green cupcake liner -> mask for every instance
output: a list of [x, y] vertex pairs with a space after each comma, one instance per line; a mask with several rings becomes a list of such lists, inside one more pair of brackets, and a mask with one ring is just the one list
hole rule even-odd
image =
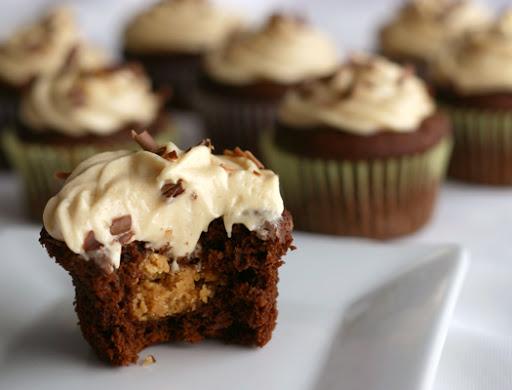
[[452, 144], [451, 136], [447, 136], [427, 151], [413, 155], [397, 158], [368, 161], [341, 161], [306, 158], [283, 150], [274, 144], [272, 133], [265, 133], [262, 138], [262, 147], [267, 163], [279, 174], [285, 206], [291, 211], [297, 229], [322, 233], [375, 238], [391, 238], [412, 232], [424, 225], [431, 215], [437, 195], [437, 190], [445, 175]]
[[[23, 141], [19, 138], [14, 130], [10, 129], [2, 133], [2, 146], [9, 162], [13, 168], [22, 178], [30, 216], [41, 221], [44, 208], [48, 200], [62, 188], [65, 180], [53, 178], [55, 173], [61, 171], [71, 171], [82, 161], [94, 155], [106, 151], [123, 149], [134, 150], [141, 149], [135, 142], [129, 141], [109, 146], [89, 145], [62, 146]], [[161, 130], [155, 138], [160, 143], [168, 142], [176, 139], [174, 126], [169, 126], [168, 128]]]
[[451, 118], [455, 142], [454, 149], [448, 172], [450, 177], [464, 181], [482, 184], [508, 186], [512, 185], [512, 112], [467, 108], [459, 108], [443, 104], [442, 109]]

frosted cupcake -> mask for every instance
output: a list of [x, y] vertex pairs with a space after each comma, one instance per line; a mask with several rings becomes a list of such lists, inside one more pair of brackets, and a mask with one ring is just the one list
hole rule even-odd
[[395, 18], [391, 20], [381, 29], [378, 44], [380, 53], [402, 63], [413, 63], [422, 76], [426, 75], [426, 63], [433, 59], [436, 55], [447, 43], [469, 31], [483, 27], [489, 22], [490, 14], [486, 9], [474, 3], [464, 1], [444, 0], [415, 0], [404, 5]]
[[232, 34], [243, 26], [242, 19], [237, 15], [219, 8], [206, 0], [165, 0], [154, 5], [137, 15], [127, 26], [124, 33], [124, 56], [131, 60], [135, 59], [144, 65], [157, 86], [173, 86], [173, 97], [171, 103], [178, 106], [185, 107], [189, 106], [189, 94], [196, 81], [200, 65], [200, 57], [205, 52], [221, 46]]
[[202, 76], [194, 103], [204, 121], [208, 136], [216, 140], [216, 146], [222, 148], [231, 148], [238, 146], [257, 151], [257, 140], [260, 130], [273, 123], [278, 101], [289, 88], [311, 78], [325, 76], [333, 72], [337, 64], [339, 54], [330, 39], [300, 19], [274, 14], [261, 29], [245, 33], [237, 37], [220, 49], [208, 53], [205, 58]]
[[409, 68], [404, 68], [383, 58], [358, 55], [344, 65], [331, 77], [308, 83], [287, 93], [279, 108], [278, 119], [273, 132], [263, 136], [264, 155], [269, 165], [279, 174], [287, 207], [294, 213], [295, 226], [299, 229], [323, 233], [378, 238], [390, 238], [413, 232], [425, 224], [432, 213], [439, 186], [444, 176], [451, 146], [450, 125], [446, 117], [436, 111], [435, 105], [424, 84]]
[[22, 97], [20, 108], [20, 125], [17, 132], [5, 132], [4, 137], [6, 153], [10, 163], [23, 177], [31, 213], [35, 218], [41, 218], [45, 202], [60, 189], [62, 183], [54, 178], [55, 173], [61, 171], [70, 171], [84, 159], [94, 154], [107, 150], [124, 148], [132, 146], [130, 131], [146, 129], [160, 140], [168, 141], [173, 132], [169, 118], [163, 109], [164, 98], [151, 90], [151, 83], [139, 65], [125, 65], [92, 71], [77, 71], [73, 69], [46, 77], [39, 77]]
[[512, 12], [505, 13], [491, 26], [484, 30], [468, 34], [447, 48], [434, 62], [432, 71], [438, 94], [439, 102], [453, 121], [455, 140], [454, 151], [449, 170], [449, 175], [454, 178], [475, 183], [498, 185], [512, 185]]
[[0, 44], [0, 125], [13, 122], [16, 118], [18, 99], [22, 89], [28, 85], [34, 78], [38, 76], [51, 74], [59, 70], [66, 62], [71, 52], [75, 51], [74, 58], [82, 69], [92, 69], [106, 64], [106, 57], [96, 49], [84, 43], [73, 18], [68, 8], [58, 8], [42, 19], [15, 32], [5, 41]]

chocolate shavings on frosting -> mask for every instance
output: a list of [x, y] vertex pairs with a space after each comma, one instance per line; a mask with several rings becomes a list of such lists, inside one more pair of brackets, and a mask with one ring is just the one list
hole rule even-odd
[[54, 172], [54, 178], [57, 179], [62, 179], [64, 180], [68, 178], [71, 174], [71, 172], [65, 171]]
[[102, 244], [96, 240], [95, 236], [94, 231], [91, 230], [86, 236], [84, 240], [83, 246], [84, 252], [88, 252], [100, 249], [104, 246]]
[[263, 169], [264, 165], [253, 155], [253, 153], [248, 150], [244, 151], [239, 147], [237, 147], [239, 146], [235, 147], [233, 151], [232, 151], [228, 149], [224, 150], [223, 154], [230, 157], [243, 157], [248, 159], [252, 161], [259, 169]]
[[131, 134], [133, 139], [146, 151], [152, 151], [157, 150], [159, 146], [158, 144], [154, 139], [146, 130], [139, 134], [138, 135], [136, 131], [132, 130]]
[[131, 228], [132, 223], [132, 219], [131, 215], [127, 215], [120, 217], [113, 220], [111, 225], [110, 228], [110, 232], [113, 236], [128, 232]]
[[175, 198], [181, 195], [185, 192], [185, 190], [182, 185], [182, 181], [181, 179], [176, 183], [169, 183], [164, 185], [161, 189], [162, 195], [166, 197], [167, 198]]

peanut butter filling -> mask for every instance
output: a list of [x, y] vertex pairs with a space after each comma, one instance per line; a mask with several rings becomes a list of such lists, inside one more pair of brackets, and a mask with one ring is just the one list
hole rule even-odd
[[179, 268], [171, 263], [169, 257], [156, 253], [149, 256], [142, 265], [143, 274], [137, 286], [135, 297], [133, 301], [133, 313], [141, 320], [155, 319], [195, 310], [199, 304], [208, 302], [210, 298], [214, 296], [216, 287], [223, 284], [214, 273], [198, 271], [195, 266], [183, 266]]

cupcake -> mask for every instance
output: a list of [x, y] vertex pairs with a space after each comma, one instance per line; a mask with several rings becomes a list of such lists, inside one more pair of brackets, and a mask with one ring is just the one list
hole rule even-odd
[[333, 72], [338, 62], [338, 54], [336, 48], [328, 38], [299, 19], [280, 15], [273, 15], [260, 30], [245, 33], [238, 36], [223, 47], [208, 53], [205, 57], [202, 76], [200, 80], [194, 103], [203, 119], [208, 136], [216, 139], [216, 146], [222, 148], [232, 148], [237, 145], [257, 151], [259, 131], [273, 123], [278, 101], [290, 87], [308, 79], [324, 76]]
[[15, 32], [5, 41], [0, 44], [0, 128], [7, 124], [11, 124], [16, 120], [18, 99], [22, 89], [28, 85], [36, 76], [48, 75], [57, 71], [64, 65], [73, 50], [77, 51], [75, 60], [85, 69], [90, 69], [103, 65], [106, 61], [104, 56], [96, 49], [84, 43], [72, 16], [67, 8], [59, 8], [48, 14], [45, 18]]
[[219, 8], [206, 0], [165, 0], [152, 6], [138, 15], [129, 23], [124, 32], [124, 56], [130, 60], [136, 60], [145, 66], [156, 86], [171, 86], [173, 90], [172, 105], [188, 109], [190, 91], [194, 88], [200, 66], [200, 57], [205, 52], [219, 47], [231, 35], [243, 26], [242, 20], [239, 16]]
[[59, 171], [70, 171], [84, 159], [101, 151], [122, 148], [131, 145], [131, 130], [143, 128], [163, 140], [168, 140], [173, 131], [171, 124], [163, 108], [165, 98], [151, 90], [151, 84], [140, 65], [130, 64], [91, 71], [77, 70], [73, 68], [50, 76], [38, 77], [22, 97], [20, 105], [20, 123], [16, 130], [5, 132], [3, 138], [5, 149], [9, 162], [22, 177], [25, 187], [32, 216], [40, 219], [47, 200], [59, 190], [62, 183], [54, 178], [54, 174]]
[[299, 229], [323, 233], [378, 238], [391, 238], [411, 233], [425, 224], [432, 212], [439, 186], [444, 176], [451, 148], [450, 124], [447, 118], [437, 111], [423, 81], [416, 77], [411, 68], [402, 67], [383, 58], [359, 54], [341, 66], [333, 76], [308, 83], [287, 93], [279, 108], [278, 117], [274, 130], [263, 135], [264, 155], [270, 166], [280, 174], [285, 202], [294, 216], [295, 226]]
[[[153, 151], [122, 151], [102, 153], [82, 162], [68, 178], [62, 190], [48, 202], [44, 212], [44, 225], [40, 240], [50, 255], [71, 275], [76, 291], [75, 307], [83, 336], [100, 358], [114, 365], [136, 363], [140, 350], [157, 343], [178, 341], [199, 342], [206, 338], [247, 345], [264, 346], [271, 338], [277, 316], [276, 300], [277, 296], [278, 268], [283, 264], [282, 257], [291, 246], [292, 218], [285, 209], [279, 191], [279, 179], [273, 172], [263, 169], [250, 153], [238, 150], [230, 156], [213, 156], [211, 146], [203, 143], [184, 152], [171, 142]], [[155, 142], [146, 138], [140, 141], [144, 147]]]
[[483, 27], [489, 22], [490, 14], [485, 8], [471, 2], [448, 0], [416, 0], [405, 4], [396, 17], [388, 22], [380, 31], [378, 46], [380, 53], [401, 63], [409, 63], [414, 64], [420, 75], [426, 78], [428, 61], [432, 60], [443, 46], [455, 38], [464, 34], [468, 31]]
[[449, 169], [449, 175], [453, 178], [469, 182], [493, 185], [512, 185], [512, 73], [511, 69], [512, 63], [512, 11], [507, 11], [497, 21], [486, 29], [468, 34], [455, 42], [439, 55], [433, 63], [432, 72], [439, 103], [452, 120], [455, 140], [454, 150]]

